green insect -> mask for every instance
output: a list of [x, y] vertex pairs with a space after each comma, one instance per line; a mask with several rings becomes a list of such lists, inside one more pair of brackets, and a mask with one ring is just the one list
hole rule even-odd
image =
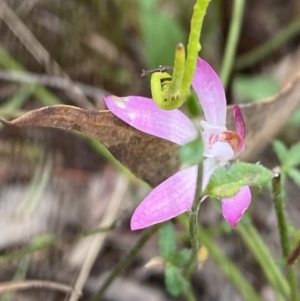
[[174, 65], [172, 76], [166, 72], [154, 72], [151, 77], [151, 89], [152, 97], [158, 106], [166, 110], [172, 110], [181, 106], [186, 100], [190, 92], [190, 89], [197, 62], [198, 54], [201, 48], [200, 41], [200, 35], [204, 18], [208, 5], [211, 0], [197, 0], [196, 4], [195, 4], [191, 21], [191, 26], [187, 48], [187, 57], [185, 53], [185, 48], [183, 44], [180, 44], [176, 47]]

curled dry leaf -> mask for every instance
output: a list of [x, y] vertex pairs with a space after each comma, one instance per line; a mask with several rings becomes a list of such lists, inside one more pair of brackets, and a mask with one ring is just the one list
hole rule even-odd
[[[50, 127], [59, 128], [67, 130], [74, 130], [95, 138], [104, 144], [115, 157], [118, 160], [132, 171], [135, 175], [149, 183], [152, 186], [156, 186], [164, 180], [180, 169], [180, 163], [176, 155], [179, 146], [171, 142], [141, 132], [133, 128], [117, 118], [109, 111], [88, 111], [76, 107], [63, 105], [57, 105], [31, 111], [16, 119], [11, 121], [0, 120], [6, 125], [21, 127]], [[300, 103], [300, 72], [296, 77], [294, 81], [285, 86], [281, 92], [277, 95], [268, 99], [253, 103], [246, 104], [241, 106], [246, 126], [246, 148], [243, 154], [243, 158], [246, 159], [253, 156], [263, 149], [267, 144], [279, 131], [288, 119], [290, 115]], [[230, 106], [227, 110], [229, 128], [233, 128], [232, 107]]]
[[[288, 120], [290, 116], [300, 104], [300, 72], [298, 72], [293, 81], [292, 81], [285, 85], [279, 93], [274, 96], [252, 103], [245, 104], [240, 106], [242, 111], [246, 127], [246, 147], [240, 158], [246, 160], [254, 156], [263, 150], [282, 128]], [[233, 117], [227, 120], [229, 127], [233, 129], [234, 125]]]
[[179, 162], [174, 154], [175, 154], [179, 146], [168, 141], [141, 132], [128, 125], [107, 110], [95, 111], [81, 109], [77, 107], [64, 105], [55, 105], [30, 111], [18, 118], [11, 121], [0, 120], [5, 125], [15, 126], [24, 128], [29, 127], [50, 127], [77, 131], [97, 139], [113, 154], [115, 158], [128, 168], [138, 177], [144, 180], [153, 186], [157, 186], [161, 182], [179, 169]]

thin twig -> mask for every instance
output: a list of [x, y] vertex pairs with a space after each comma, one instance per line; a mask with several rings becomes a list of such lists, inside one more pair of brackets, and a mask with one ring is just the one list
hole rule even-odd
[[[107, 232], [105, 232], [94, 236], [89, 249], [86, 255], [85, 260], [81, 268], [81, 270], [74, 287], [76, 291], [81, 291], [89, 275], [93, 265], [97, 257], [107, 235]], [[104, 215], [103, 219], [99, 225], [100, 228], [113, 223], [116, 217], [117, 212], [120, 205], [122, 201], [128, 187], [128, 181], [123, 175], [119, 175], [115, 189], [111, 199], [110, 204], [107, 210]], [[74, 301], [78, 300], [78, 294], [72, 293], [68, 301]]]
[[148, 70], [143, 69], [141, 75], [141, 77], [145, 77], [155, 72], [166, 72], [172, 70], [173, 70], [174, 67], [172, 66], [168, 66], [160, 65], [159, 67], [154, 69]]
[[7, 292], [5, 291], [20, 290], [26, 290], [30, 289], [37, 288], [47, 289], [60, 291], [68, 293], [73, 292], [71, 293], [76, 294], [79, 298], [80, 294], [80, 293], [76, 291], [71, 287], [70, 286], [54, 282], [41, 280], [25, 280], [27, 281], [13, 282], [4, 282], [0, 283], [0, 293]]
[[81, 83], [82, 82], [75, 82], [68, 78], [59, 76], [49, 76], [49, 75], [33, 73], [20, 71], [7, 71], [0, 68], [0, 79], [7, 81], [14, 81], [18, 82], [36, 84], [48, 86], [50, 87], [68, 91], [73, 87], [76, 86], [79, 88], [82, 93], [89, 97], [96, 99], [100, 99], [105, 95], [109, 94], [108, 92], [102, 89]]
[[[46, 70], [50, 74], [56, 76], [62, 76], [66, 78], [70, 78], [61, 68], [56, 61], [52, 59], [50, 55], [47, 51], [35, 37], [31, 32], [13, 11], [6, 3], [5, 1], [0, 1], [0, 17], [7, 25], [16, 36], [26, 48], [33, 56]], [[72, 85], [67, 93], [76, 104], [81, 107], [87, 109], [93, 109], [94, 107], [81, 91], [79, 87]]]

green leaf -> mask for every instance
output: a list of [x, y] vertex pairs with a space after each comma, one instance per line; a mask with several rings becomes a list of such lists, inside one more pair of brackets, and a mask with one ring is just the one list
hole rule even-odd
[[224, 198], [231, 197], [237, 193], [242, 186], [260, 186], [273, 178], [273, 172], [266, 168], [261, 165], [241, 162], [237, 162], [228, 167], [224, 166], [220, 167], [213, 173], [207, 186], [205, 190], [205, 194], [216, 197], [222, 197]]
[[290, 178], [299, 186], [300, 186], [300, 171], [294, 168], [291, 168], [287, 170], [287, 173]]
[[285, 164], [290, 167], [292, 166], [296, 166], [300, 164], [300, 142], [297, 142], [299, 143], [293, 145], [290, 149], [288, 153], [288, 155]]
[[172, 259], [176, 251], [176, 233], [173, 224], [170, 222], [165, 222], [161, 228], [159, 232], [159, 244], [160, 252], [162, 256], [166, 261], [170, 262]]
[[277, 81], [273, 78], [268, 76], [262, 75], [255, 75], [247, 76], [243, 75], [239, 75], [234, 78], [233, 84], [233, 88], [234, 92], [238, 96], [246, 99], [247, 100], [253, 101], [271, 96], [276, 94], [279, 90], [279, 85]]
[[290, 125], [298, 127], [300, 124], [300, 108], [299, 108], [295, 110], [294, 111], [291, 115], [289, 121], [289, 123]]
[[165, 275], [165, 281], [167, 289], [172, 296], [177, 296], [183, 293], [187, 290], [188, 284], [188, 283], [181, 274], [177, 267], [170, 265], [166, 268]]
[[141, 27], [144, 39], [146, 57], [149, 68], [155, 68], [161, 65], [173, 65], [175, 49], [178, 43], [180, 42], [184, 43], [187, 39], [183, 30], [168, 14], [160, 10], [156, 7], [157, 1], [136, 0], [140, 7], [140, 15]]
[[190, 249], [182, 249], [184, 250], [177, 251], [174, 255], [173, 259], [172, 260], [172, 264], [177, 267], [181, 267], [185, 266], [188, 262], [191, 256], [192, 250]]
[[204, 147], [203, 144], [202, 139], [198, 138], [194, 140], [193, 140], [182, 146], [179, 150], [179, 157], [184, 166], [190, 166], [198, 164], [203, 158], [203, 151]]
[[285, 161], [288, 153], [288, 149], [287, 148], [282, 141], [276, 140], [272, 142], [275, 153], [280, 161], [280, 162], [283, 166]]

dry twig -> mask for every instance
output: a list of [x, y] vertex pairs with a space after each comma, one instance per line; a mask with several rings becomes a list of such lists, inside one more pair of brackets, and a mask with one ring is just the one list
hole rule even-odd
[[[6, 3], [5, 1], [0, 1], [0, 16], [7, 25], [11, 30], [18, 38], [26, 48], [35, 58], [46, 70], [50, 74], [56, 76], [61, 76], [65, 78], [69, 79], [69, 77], [60, 67], [56, 61], [52, 59], [50, 55], [44, 47], [40, 43], [31, 32], [13, 11]], [[94, 107], [81, 91], [79, 87], [75, 85], [71, 85], [67, 93], [76, 104], [81, 107], [87, 109], [93, 109]]]
[[0, 79], [7, 81], [14, 81], [18, 82], [36, 84], [48, 86], [54, 88], [60, 89], [68, 91], [74, 86], [77, 86], [86, 96], [91, 97], [95, 99], [99, 99], [106, 95], [110, 93], [99, 88], [84, 84], [80, 82], [75, 82], [68, 78], [64, 77], [56, 76], [52, 76], [41, 74], [19, 71], [7, 71], [0, 68]]
[[63, 291], [61, 292], [71, 293], [72, 291], [72, 295], [76, 295], [78, 298], [81, 294], [79, 293], [71, 287], [70, 286], [54, 282], [49, 281], [37, 280], [25, 280], [27, 281], [13, 282], [4, 282], [0, 283], [0, 293], [3, 293], [8, 291], [17, 290], [26, 290], [35, 288], [39, 288], [52, 290]]

